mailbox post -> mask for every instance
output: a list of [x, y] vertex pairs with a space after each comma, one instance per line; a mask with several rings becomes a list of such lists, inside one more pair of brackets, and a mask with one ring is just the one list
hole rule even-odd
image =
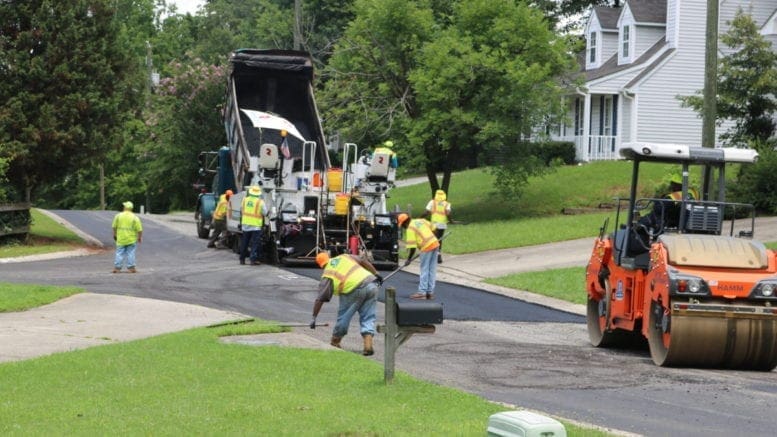
[[[395, 354], [397, 349], [414, 334], [429, 334], [434, 333], [436, 329], [434, 325], [442, 323], [442, 304], [429, 302], [403, 303], [401, 309], [396, 300], [396, 290], [392, 287], [387, 287], [385, 295], [385, 325], [378, 326], [378, 332], [384, 333], [385, 341], [384, 366], [384, 381], [387, 385], [393, 382], [395, 365]], [[405, 313], [415, 313], [408, 317], [403, 317], [404, 313], [400, 314], [403, 309]]]

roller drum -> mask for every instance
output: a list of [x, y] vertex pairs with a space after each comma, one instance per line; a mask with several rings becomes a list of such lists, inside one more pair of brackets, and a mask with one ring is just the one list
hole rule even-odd
[[773, 316], [754, 315], [730, 312], [691, 313], [673, 310], [670, 317], [663, 308], [654, 303], [654, 311], [651, 311], [648, 339], [652, 358], [656, 365], [664, 366], [706, 367], [771, 371], [777, 364], [777, 318]]

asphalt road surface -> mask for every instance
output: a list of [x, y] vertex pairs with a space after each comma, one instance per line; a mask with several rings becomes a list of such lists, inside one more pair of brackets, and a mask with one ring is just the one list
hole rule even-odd
[[[775, 372], [749, 372], [655, 367], [645, 346], [624, 351], [592, 348], [588, 343], [584, 320], [576, 315], [453, 284], [438, 284], [437, 295], [444, 308], [445, 320], [434, 335], [415, 335], [397, 351], [397, 369], [423, 379], [469, 391], [489, 399], [600, 426], [648, 436], [774, 435], [777, 424], [777, 377]], [[196, 238], [193, 224], [164, 222], [144, 215], [144, 240], [138, 251], [138, 274], [111, 274], [113, 252], [110, 225], [114, 212], [55, 211], [59, 215], [108, 245], [103, 253], [85, 257], [0, 265], [0, 281], [78, 285], [92, 292], [122, 294], [197, 304], [282, 322], [308, 324], [318, 277], [316, 269], [281, 269], [269, 266], [240, 266], [231, 251], [206, 249], [204, 241]], [[414, 291], [416, 276], [401, 272], [386, 282], [404, 298]], [[356, 322], [343, 342], [345, 349], [357, 351], [361, 348]], [[326, 342], [331, 332], [330, 328], [296, 329]], [[325, 305], [318, 322], [334, 321], [337, 303]], [[382, 361], [383, 341], [377, 336], [375, 360]]]

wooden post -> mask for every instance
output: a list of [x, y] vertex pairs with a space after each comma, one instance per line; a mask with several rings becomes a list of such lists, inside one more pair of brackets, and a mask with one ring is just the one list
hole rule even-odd
[[385, 301], [385, 329], [384, 333], [385, 341], [384, 364], [384, 380], [385, 384], [389, 384], [393, 382], [395, 366], [395, 355], [397, 347], [397, 341], [398, 327], [396, 323], [396, 290], [392, 287], [387, 287]]

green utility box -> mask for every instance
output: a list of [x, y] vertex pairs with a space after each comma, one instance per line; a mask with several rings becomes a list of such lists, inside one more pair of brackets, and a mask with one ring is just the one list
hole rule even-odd
[[488, 436], [511, 437], [566, 437], [566, 431], [563, 425], [554, 419], [535, 413], [528, 411], [522, 410], [520, 411], [510, 411], [497, 413], [489, 417], [487, 432]]

